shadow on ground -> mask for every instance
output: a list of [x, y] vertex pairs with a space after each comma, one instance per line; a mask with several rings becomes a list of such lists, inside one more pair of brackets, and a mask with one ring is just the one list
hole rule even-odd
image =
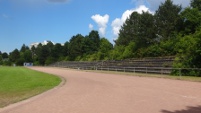
[[191, 107], [187, 107], [187, 109], [183, 110], [170, 111], [164, 110], [160, 111], [163, 113], [201, 113], [201, 106], [193, 107], [189, 106]]

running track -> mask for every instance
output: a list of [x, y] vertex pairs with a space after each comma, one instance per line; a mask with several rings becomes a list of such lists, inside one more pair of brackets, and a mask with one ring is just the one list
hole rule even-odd
[[108, 74], [89, 72], [80, 71], [58, 68], [32, 67], [32, 69], [40, 71], [57, 75], [63, 78], [64, 82], [59, 86], [53, 89], [42, 94], [32, 98], [9, 106], [4, 108], [0, 109], [0, 113], [201, 113], [201, 83], [165, 79], [144, 77], [132, 76], [117, 75], [113, 74]]

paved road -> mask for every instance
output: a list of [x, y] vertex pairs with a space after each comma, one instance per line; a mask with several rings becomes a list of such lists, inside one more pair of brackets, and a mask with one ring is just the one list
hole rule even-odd
[[72, 70], [65, 69], [53, 68], [33, 67], [32, 69], [49, 73], [57, 75], [63, 77], [66, 81], [66, 83], [58, 87], [43, 94], [19, 103], [0, 109], [0, 113], [201, 113], [201, 83], [189, 82], [184, 81], [174, 80], [155, 78], [142, 77], [128, 76], [108, 74], [99, 73], [87, 72]]

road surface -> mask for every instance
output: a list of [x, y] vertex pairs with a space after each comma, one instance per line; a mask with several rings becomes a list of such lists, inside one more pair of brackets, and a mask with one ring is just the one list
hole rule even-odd
[[53, 89], [42, 94], [32, 98], [9, 106], [4, 108], [0, 109], [0, 113], [201, 113], [201, 83], [191, 82], [185, 81], [154, 78], [147, 77], [129, 76], [120, 75], [89, 72], [79, 71], [67, 69], [57, 68], [32, 67], [32, 69], [40, 71], [57, 75], [67, 81], [63, 84]]

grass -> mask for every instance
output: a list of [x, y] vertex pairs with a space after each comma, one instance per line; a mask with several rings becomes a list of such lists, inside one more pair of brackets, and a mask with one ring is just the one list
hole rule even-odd
[[138, 73], [128, 72], [123, 72], [109, 71], [103, 71], [91, 70], [87, 70], [87, 71], [102, 73], [114, 74], [123, 75], [133, 76], [146, 77], [162, 78], [166, 79], [181, 80], [186, 81], [197, 82], [201, 82], [201, 77], [189, 76], [177, 76], [169, 75], [155, 74]]
[[0, 108], [4, 107], [10, 104], [18, 102], [34, 96], [50, 89], [58, 85], [61, 81], [61, 79], [59, 77], [52, 75], [28, 69], [29, 68], [19, 67], [0, 67]]

